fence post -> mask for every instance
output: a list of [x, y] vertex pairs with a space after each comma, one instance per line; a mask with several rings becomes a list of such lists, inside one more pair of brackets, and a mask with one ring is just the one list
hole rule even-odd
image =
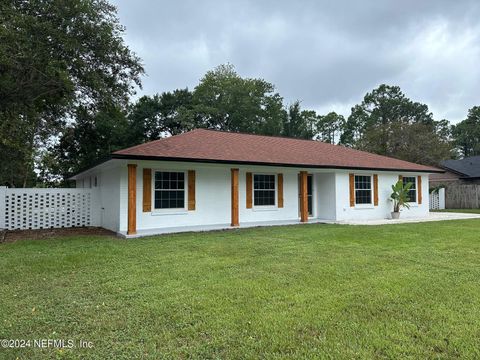
[[6, 197], [6, 193], [7, 187], [5, 186], [0, 186], [0, 229], [4, 229], [5, 227], [6, 204], [5, 203]]
[[445, 188], [441, 188], [438, 190], [439, 202], [439, 209], [441, 210], [445, 209]]

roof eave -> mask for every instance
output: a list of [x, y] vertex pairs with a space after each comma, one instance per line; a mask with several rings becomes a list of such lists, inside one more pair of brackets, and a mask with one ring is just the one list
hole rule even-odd
[[444, 173], [445, 171], [441, 169], [434, 170], [434, 169], [423, 170], [417, 169], [393, 168], [350, 166], [328, 165], [296, 164], [282, 163], [260, 162], [250, 161], [228, 160], [206, 159], [191, 158], [171, 157], [154, 156], [146, 155], [141, 155], [121, 154], [115, 153], [111, 155], [111, 159], [126, 159], [145, 160], [168, 161], [185, 162], [208, 163], [234, 164], [239, 165], [249, 165], [270, 166], [304, 168], [334, 169], [355, 170], [353, 169], [362, 170], [393, 171], [401, 171], [425, 173]]
[[93, 165], [87, 168], [82, 169], [75, 173], [74, 173], [67, 178], [67, 180], [75, 180], [82, 177], [82, 175], [85, 175], [93, 171], [98, 168], [103, 166], [113, 159], [113, 158], [114, 157], [110, 156], [108, 158], [104, 158], [100, 161]]
[[462, 176], [468, 176], [468, 174], [462, 172], [455, 169], [454, 169], [442, 164], [441, 166], [440, 164], [440, 168], [445, 169], [443, 170], [448, 171], [456, 174]]
[[462, 176], [464, 177], [459, 177], [459, 179], [466, 180], [475, 180], [480, 179], [480, 176]]

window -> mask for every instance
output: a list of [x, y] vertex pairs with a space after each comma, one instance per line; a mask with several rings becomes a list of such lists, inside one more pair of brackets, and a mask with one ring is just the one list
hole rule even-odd
[[355, 175], [355, 204], [372, 204], [372, 193], [371, 176], [367, 175]]
[[412, 185], [410, 189], [409, 190], [408, 198], [408, 202], [416, 202], [417, 197], [416, 190], [416, 178], [414, 177], [402, 177], [404, 187], [407, 183], [411, 183]]
[[174, 209], [185, 208], [185, 172], [168, 172], [158, 171], [155, 172], [154, 193], [154, 209]]
[[254, 174], [254, 206], [274, 206], [275, 204], [276, 191], [275, 190], [275, 175], [258, 174]]

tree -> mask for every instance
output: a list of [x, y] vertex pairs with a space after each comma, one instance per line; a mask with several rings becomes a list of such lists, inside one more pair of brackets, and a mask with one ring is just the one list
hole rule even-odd
[[130, 106], [128, 120], [130, 124], [131, 134], [132, 138], [136, 140], [136, 142], [141, 143], [148, 141], [155, 140], [161, 137], [162, 131], [160, 124], [159, 115], [161, 106], [160, 101], [160, 96], [157, 94], [153, 96], [141, 96], [134, 104]]
[[282, 135], [289, 137], [301, 138], [306, 139], [312, 139], [315, 130], [314, 129], [316, 121], [316, 113], [313, 111], [302, 111], [301, 108], [300, 103], [297, 99], [293, 104], [289, 106], [288, 110], [287, 115], [284, 119], [283, 131]]
[[111, 152], [122, 148], [157, 139], [164, 136], [178, 134], [191, 128], [182, 121], [188, 116], [181, 114], [188, 109], [191, 102], [191, 94], [187, 89], [183, 89], [152, 96], [143, 96], [133, 105], [127, 111], [118, 106], [107, 106], [93, 111], [85, 107], [79, 107], [75, 114], [76, 121], [69, 125], [64, 131], [58, 143], [49, 147], [44, 156], [41, 168], [41, 177], [44, 182], [52, 184], [64, 183], [71, 174], [95, 165], [100, 161], [107, 158]]
[[0, 163], [0, 183], [6, 183], [11, 186], [26, 186], [32, 177], [35, 159], [39, 151], [51, 137], [59, 134], [64, 127], [67, 119], [73, 119], [77, 106], [92, 110], [106, 106], [125, 106], [136, 85], [140, 85], [140, 77], [143, 71], [139, 58], [126, 47], [122, 38], [124, 28], [119, 24], [115, 7], [103, 0], [64, 1], [13, 0], [0, 2], [0, 89], [0, 150], [13, 156], [16, 161]]
[[262, 134], [279, 134], [281, 130], [281, 121], [284, 114], [282, 106], [282, 99], [279, 94], [274, 92], [274, 86], [262, 79], [242, 78], [237, 74], [232, 64], [219, 65], [212, 71], [207, 72], [193, 91], [193, 103], [191, 116], [196, 118], [192, 120], [200, 127], [229, 131], [235, 131]]
[[130, 132], [133, 143], [140, 143], [157, 139], [166, 135], [176, 135], [189, 130], [195, 127], [195, 116], [192, 112], [192, 93], [187, 89], [178, 89], [171, 92], [166, 92], [152, 96], [142, 96], [130, 109], [128, 117], [130, 125]]
[[465, 157], [480, 155], [480, 106], [476, 106], [468, 110], [467, 118], [456, 125], [453, 125], [452, 129], [452, 133], [454, 140], [455, 144], [459, 149], [460, 153]]
[[355, 105], [345, 125], [345, 129], [341, 137], [342, 144], [378, 154], [395, 157], [409, 161], [436, 165], [440, 160], [451, 157], [451, 144], [445, 133], [445, 123], [434, 121], [433, 117], [429, 110], [427, 105], [412, 101], [405, 96], [397, 86], [382, 85], [370, 93], [366, 94], [361, 104]]
[[304, 136], [298, 136], [308, 139], [312, 139], [317, 132], [318, 118], [318, 116], [314, 110], [302, 110], [301, 115], [305, 124], [306, 130], [303, 135]]
[[416, 123], [410, 124], [406, 124], [398, 123], [390, 125], [389, 130], [396, 139], [389, 146], [390, 156], [416, 163], [431, 165], [438, 165], [441, 160], [448, 159], [453, 157], [452, 146], [450, 139], [448, 137], [444, 138], [442, 134], [444, 130], [439, 122], [435, 121], [431, 124]]
[[404, 95], [398, 86], [390, 86], [383, 84], [371, 92], [366, 94], [361, 104], [354, 106], [346, 124], [344, 133], [342, 135], [341, 141], [343, 145], [355, 146], [359, 144], [367, 132], [376, 131], [379, 142], [373, 146], [379, 146], [375, 150], [385, 153], [388, 151], [388, 142], [389, 138], [388, 125], [392, 123], [433, 123], [433, 116], [429, 111], [427, 105], [415, 102], [413, 102]]
[[326, 142], [334, 144], [336, 143], [336, 139], [340, 137], [341, 132], [345, 125], [345, 118], [335, 112], [331, 112], [322, 116], [318, 116], [316, 127], [316, 139]]
[[58, 143], [49, 148], [43, 160], [40, 173], [43, 181], [48, 184], [56, 185], [65, 183], [66, 179], [73, 174], [93, 166], [106, 159], [112, 152], [135, 144], [131, 142], [129, 126], [125, 111], [119, 107], [109, 106], [97, 110], [93, 112], [84, 107], [79, 107], [75, 114], [76, 122], [66, 127]]

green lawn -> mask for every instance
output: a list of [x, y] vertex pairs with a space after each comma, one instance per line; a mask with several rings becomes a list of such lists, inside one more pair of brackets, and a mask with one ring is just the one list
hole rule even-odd
[[471, 220], [376, 226], [306, 225], [165, 236], [128, 240], [100, 237], [83, 237], [25, 241], [0, 245], [0, 339], [81, 339], [93, 342], [93, 349], [0, 349], [0, 358], [24, 359], [49, 358], [129, 359], [146, 358], [325, 358], [366, 359], [419, 358], [423, 359], [480, 358], [480, 220]]
[[432, 210], [430, 211], [439, 212], [450, 212], [463, 213], [467, 213], [480, 214], [480, 209], [445, 209], [443, 210]]

